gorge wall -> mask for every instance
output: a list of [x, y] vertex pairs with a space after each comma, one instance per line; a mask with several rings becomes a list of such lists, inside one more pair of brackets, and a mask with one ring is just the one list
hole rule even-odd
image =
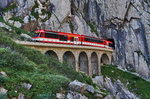
[[37, 29], [48, 29], [65, 32], [68, 32], [76, 34], [82, 34], [112, 40], [114, 39], [115, 47], [112, 64], [117, 64], [120, 68], [129, 70], [130, 71], [135, 71], [143, 77], [149, 79], [150, 75], [150, 71], [149, 67], [150, 61], [149, 55], [150, 49], [150, 43], [149, 45], [150, 39], [150, 0], [0, 0], [0, 5], [2, 10], [1, 10], [3, 18], [9, 23], [14, 25], [19, 28], [22, 28], [29, 32], [33, 31]]

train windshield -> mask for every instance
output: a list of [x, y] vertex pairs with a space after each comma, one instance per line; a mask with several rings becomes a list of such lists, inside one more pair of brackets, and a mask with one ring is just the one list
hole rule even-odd
[[34, 35], [34, 37], [39, 37], [40, 32], [35, 32]]

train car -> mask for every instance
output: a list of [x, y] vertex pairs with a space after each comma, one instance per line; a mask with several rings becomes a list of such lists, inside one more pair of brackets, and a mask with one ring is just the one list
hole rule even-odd
[[54, 31], [48, 30], [36, 30], [34, 34], [33, 35], [33, 40], [35, 41], [49, 43], [65, 44], [75, 45], [90, 46], [99, 47], [103, 48], [112, 49], [111, 44], [113, 43], [111, 42], [106, 40], [102, 40], [98, 38], [88, 36], [76, 34], [66, 33]]

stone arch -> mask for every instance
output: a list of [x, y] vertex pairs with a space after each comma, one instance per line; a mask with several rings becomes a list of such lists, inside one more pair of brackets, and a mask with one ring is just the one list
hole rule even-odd
[[85, 52], [81, 52], [79, 55], [79, 62], [78, 60], [79, 64], [79, 68], [81, 72], [82, 71], [86, 73], [88, 75], [89, 75], [88, 62], [88, 57], [86, 53]]
[[92, 74], [94, 74], [98, 75], [98, 57], [96, 53], [94, 51], [91, 55], [91, 64], [92, 70]]
[[51, 50], [48, 50], [45, 54], [46, 56], [50, 56], [56, 58], [58, 61], [58, 57], [55, 51]]
[[101, 60], [101, 65], [108, 64], [110, 64], [109, 58], [107, 54], [105, 52], [103, 55], [102, 53]]
[[66, 51], [63, 55], [63, 61], [67, 63], [73, 67], [75, 70], [75, 58], [74, 54], [70, 51]]

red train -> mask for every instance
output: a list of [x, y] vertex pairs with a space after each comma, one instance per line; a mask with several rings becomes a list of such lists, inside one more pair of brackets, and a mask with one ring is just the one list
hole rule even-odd
[[90, 46], [99, 47], [103, 48], [112, 49], [112, 42], [105, 40], [93, 37], [82, 35], [76, 34], [66, 33], [54, 31], [48, 30], [36, 30], [33, 36], [33, 40], [35, 41], [49, 43], [67, 44], [74, 45]]

